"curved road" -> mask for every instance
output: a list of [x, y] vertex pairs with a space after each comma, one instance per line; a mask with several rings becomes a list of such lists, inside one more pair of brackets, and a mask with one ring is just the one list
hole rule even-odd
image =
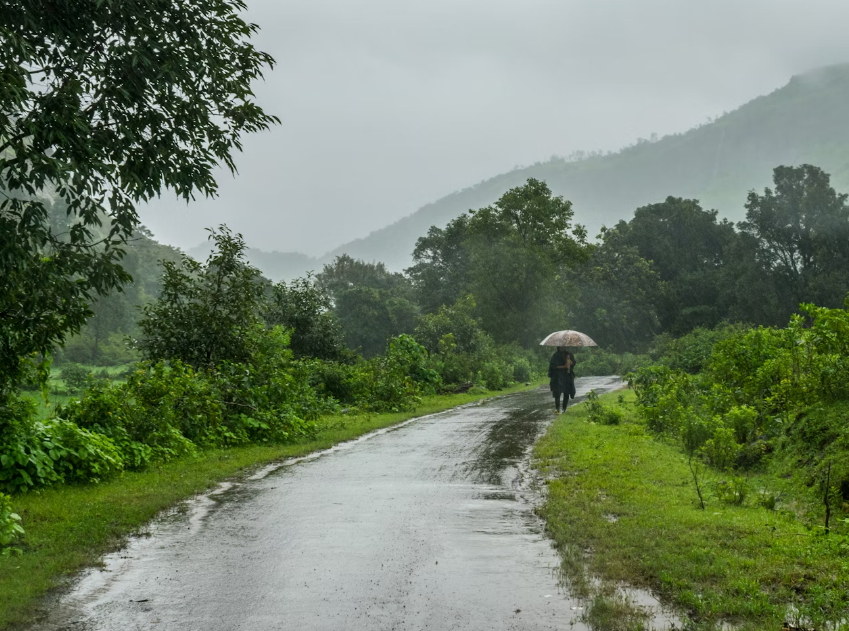
[[[125, 550], [107, 557], [104, 569], [89, 572], [55, 604], [37, 629], [202, 631], [263, 630], [414, 630], [581, 629], [578, 605], [562, 593], [557, 580], [559, 561], [523, 493], [522, 475], [531, 445], [555, 416], [548, 391], [539, 390], [502, 397], [420, 418], [307, 458], [270, 467], [243, 482], [194, 500], [150, 526], [151, 536], [135, 538]], [[616, 376], [578, 379], [578, 397], [591, 389], [606, 391], [622, 385]]]

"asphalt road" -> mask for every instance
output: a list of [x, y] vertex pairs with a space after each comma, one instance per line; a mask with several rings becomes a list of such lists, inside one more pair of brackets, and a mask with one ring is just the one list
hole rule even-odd
[[[149, 536], [135, 538], [125, 550], [107, 557], [104, 568], [90, 571], [50, 608], [49, 616], [34, 628], [41, 630], [113, 630], [210, 631], [294, 629], [301, 630], [494, 630], [581, 629], [579, 605], [562, 592], [557, 576], [559, 561], [533, 513], [525, 472], [530, 447], [555, 416], [548, 391], [541, 390], [502, 397], [414, 420], [310, 457], [271, 467], [242, 482], [194, 500], [151, 524]], [[578, 397], [589, 390], [608, 391], [621, 385], [617, 377], [578, 379]]]

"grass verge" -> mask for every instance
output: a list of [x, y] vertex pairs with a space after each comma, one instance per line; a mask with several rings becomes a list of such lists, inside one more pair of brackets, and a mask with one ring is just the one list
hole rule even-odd
[[161, 511], [180, 501], [207, 490], [222, 480], [256, 465], [279, 459], [304, 455], [403, 421], [479, 400], [538, 387], [538, 383], [531, 386], [518, 386], [497, 392], [426, 397], [415, 412], [350, 416], [342, 415], [324, 417], [319, 422], [319, 430], [313, 438], [294, 444], [255, 446], [206, 451], [196, 458], [175, 460], [141, 472], [126, 472], [117, 479], [96, 485], [54, 487], [13, 497], [13, 509], [22, 516], [26, 534], [20, 545], [24, 552], [20, 555], [0, 557], [0, 629], [31, 622], [40, 598], [80, 569], [96, 564], [105, 553], [120, 547], [127, 535], [135, 531]]
[[[633, 394], [601, 396], [605, 405], [622, 410], [619, 425], [600, 425], [589, 422], [587, 406], [579, 405], [557, 419], [535, 449], [536, 465], [549, 480], [547, 501], [540, 511], [561, 553], [564, 580], [591, 604], [599, 599], [599, 583], [647, 588], [681, 612], [687, 629], [719, 629], [724, 622], [741, 631], [793, 629], [849, 629], [849, 539], [844, 522], [827, 537], [809, 521], [810, 491], [791, 487], [789, 481], [764, 473], [743, 478], [704, 469], [696, 470], [705, 493], [706, 509], [700, 509], [690, 466], [684, 455], [675, 447], [647, 436], [633, 409]], [[602, 617], [605, 622], [593, 624], [590, 605], [587, 620], [596, 631], [650, 629], [646, 620], [625, 622], [614, 616]], [[736, 485], [742, 492], [730, 495], [728, 489]]]

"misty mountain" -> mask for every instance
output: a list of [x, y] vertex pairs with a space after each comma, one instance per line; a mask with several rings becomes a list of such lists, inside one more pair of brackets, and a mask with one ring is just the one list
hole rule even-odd
[[[744, 216], [744, 204], [748, 191], [771, 185], [772, 169], [779, 165], [816, 164], [832, 175], [836, 190], [849, 192], [849, 64], [822, 68], [793, 78], [785, 86], [687, 132], [652, 140], [642, 140], [620, 151], [552, 159], [502, 174], [428, 204], [414, 213], [363, 238], [341, 245], [317, 260], [302, 254], [250, 250], [249, 259], [271, 279], [290, 279], [311, 270], [320, 271], [323, 264], [344, 253], [368, 261], [383, 261], [390, 270], [401, 270], [410, 265], [415, 241], [433, 225], [443, 226], [459, 214], [491, 204], [508, 189], [520, 185], [531, 177], [546, 181], [553, 191], [574, 203], [576, 222], [586, 225], [592, 238], [599, 228], [630, 217], [637, 207], [664, 200], [669, 195], [699, 199], [704, 207], [720, 210], [720, 215], [739, 222]], [[566, 126], [580, 121], [563, 121]]]
[[699, 199], [705, 207], [718, 209], [720, 214], [736, 222], [744, 217], [743, 205], [748, 191], [771, 185], [772, 168], [779, 165], [816, 164], [832, 175], [836, 190], [849, 192], [849, 64], [823, 68], [791, 79], [787, 85], [686, 133], [667, 136], [653, 142], [645, 140], [615, 153], [587, 156], [577, 160], [554, 159], [502, 174], [424, 206], [411, 215], [365, 237], [340, 246], [320, 259], [323, 263], [344, 252], [353, 257], [384, 262], [391, 269], [399, 270], [409, 266], [416, 239], [425, 234], [431, 225], [442, 226], [462, 212], [491, 204], [510, 188], [523, 184], [530, 177], [545, 180], [553, 191], [574, 203], [576, 221], [587, 226], [592, 237], [599, 228], [630, 217], [637, 207], [665, 199], [669, 195]]

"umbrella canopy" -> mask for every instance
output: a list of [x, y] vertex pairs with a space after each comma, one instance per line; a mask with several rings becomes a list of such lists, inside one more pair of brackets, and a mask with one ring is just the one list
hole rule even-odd
[[598, 346], [587, 334], [572, 330], [565, 330], [552, 333], [545, 338], [540, 344], [546, 346], [573, 346], [577, 347]]

